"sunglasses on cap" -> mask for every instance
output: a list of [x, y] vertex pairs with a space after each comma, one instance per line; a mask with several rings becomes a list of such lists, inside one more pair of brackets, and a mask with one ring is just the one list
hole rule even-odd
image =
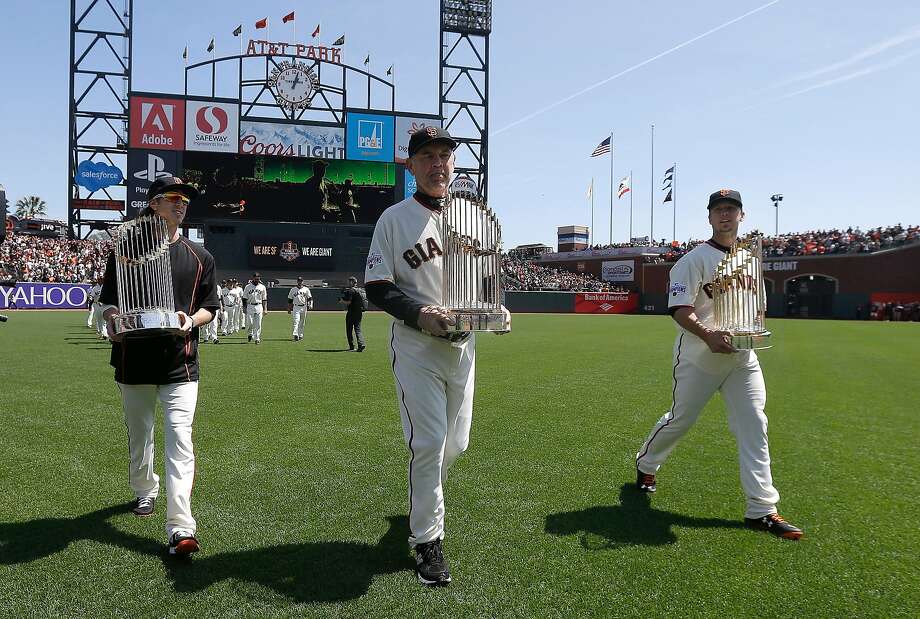
[[153, 198], [156, 199], [162, 199], [170, 202], [177, 203], [181, 202], [186, 206], [190, 204], [190, 199], [183, 194], [176, 192], [166, 192], [168, 193], [159, 194]]

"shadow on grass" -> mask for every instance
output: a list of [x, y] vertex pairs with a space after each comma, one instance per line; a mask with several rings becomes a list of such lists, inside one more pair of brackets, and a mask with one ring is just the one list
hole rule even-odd
[[124, 514], [130, 510], [131, 504], [127, 503], [104, 508], [75, 518], [47, 518], [18, 523], [0, 523], [0, 565], [9, 565], [34, 561], [65, 550], [74, 541], [91, 540], [110, 545], [119, 546], [143, 554], [159, 554], [163, 552], [164, 545], [149, 539], [119, 531], [106, 520], [115, 514]]
[[610, 549], [630, 545], [645, 545], [652, 546], [672, 544], [678, 540], [672, 530], [673, 526], [704, 528], [743, 528], [742, 522], [716, 518], [699, 518], [657, 509], [651, 506], [651, 498], [648, 494], [639, 492], [633, 483], [626, 483], [621, 487], [619, 506], [597, 506], [578, 511], [552, 514], [546, 517], [545, 532], [559, 536], [580, 534], [583, 547], [590, 550]]
[[299, 603], [334, 602], [356, 599], [366, 594], [373, 579], [377, 575], [413, 569], [414, 563], [407, 552], [408, 517], [403, 516], [390, 516], [388, 530], [376, 545], [343, 541], [317, 542], [271, 546], [249, 550], [196, 557], [190, 561], [165, 555], [164, 564], [176, 592], [197, 592], [226, 579], [259, 584]]
[[317, 542], [271, 546], [244, 551], [209, 555], [205, 553], [190, 559], [171, 556], [162, 542], [119, 531], [108, 522], [109, 517], [128, 512], [132, 504], [126, 503], [101, 509], [75, 518], [47, 518], [18, 523], [0, 523], [0, 565], [13, 565], [35, 561], [66, 550], [72, 542], [89, 540], [158, 558], [163, 562], [175, 590], [179, 592], [197, 592], [226, 579], [259, 584], [297, 602], [334, 602], [355, 599], [365, 595], [376, 575], [412, 570], [415, 564], [407, 551], [408, 518], [404, 516], [388, 516], [389, 528], [376, 545], [344, 541]]
[[334, 349], [306, 349], [305, 348], [306, 352], [324, 353], [334, 353], [351, 352], [351, 349], [347, 348], [336, 348]]

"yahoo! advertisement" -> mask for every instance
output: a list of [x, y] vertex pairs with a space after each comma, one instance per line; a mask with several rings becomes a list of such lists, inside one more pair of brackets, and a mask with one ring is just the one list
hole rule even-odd
[[38, 283], [22, 282], [13, 287], [0, 287], [0, 309], [84, 309], [87, 303], [89, 290], [92, 287], [88, 284], [47, 283]]

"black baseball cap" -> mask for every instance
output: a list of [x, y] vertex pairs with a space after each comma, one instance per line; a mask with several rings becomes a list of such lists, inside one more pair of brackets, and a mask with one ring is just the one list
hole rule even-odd
[[458, 143], [446, 130], [439, 127], [430, 126], [420, 129], [411, 135], [408, 148], [408, 156], [411, 157], [427, 144], [438, 141], [444, 142], [448, 144], [452, 150], [457, 149]]
[[721, 202], [731, 202], [736, 204], [739, 208], [743, 208], [741, 195], [738, 191], [730, 189], [720, 189], [710, 195], [707, 209], [711, 209], [717, 204]]
[[191, 185], [186, 183], [180, 178], [172, 176], [168, 176], [156, 180], [151, 184], [147, 191], [147, 198], [148, 202], [158, 195], [170, 192], [176, 192], [186, 196], [191, 200], [196, 198], [200, 195], [198, 189]]
[[255, 279], [261, 278], [261, 274], [257, 272], [253, 274], [252, 278]]

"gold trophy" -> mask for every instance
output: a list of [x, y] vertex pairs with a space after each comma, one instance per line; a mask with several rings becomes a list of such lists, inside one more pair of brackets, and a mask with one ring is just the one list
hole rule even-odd
[[730, 332], [730, 343], [739, 350], [755, 350], [771, 348], [769, 341], [771, 333], [765, 329], [766, 297], [763, 274], [762, 236], [758, 234], [752, 234], [736, 241], [717, 266], [713, 286], [714, 321], [716, 330]]
[[180, 329], [180, 320], [175, 308], [169, 249], [169, 233], [166, 220], [152, 213], [146, 213], [118, 227], [115, 236], [116, 275], [119, 313], [114, 318], [115, 332], [131, 337], [154, 336], [166, 333], [177, 334]]
[[441, 236], [443, 245], [443, 288], [442, 305], [448, 309], [457, 321], [451, 331], [492, 331], [503, 332], [511, 330], [507, 317], [502, 309], [504, 294], [501, 284], [501, 227], [494, 212], [470, 191], [454, 187], [449, 203], [442, 215]]

